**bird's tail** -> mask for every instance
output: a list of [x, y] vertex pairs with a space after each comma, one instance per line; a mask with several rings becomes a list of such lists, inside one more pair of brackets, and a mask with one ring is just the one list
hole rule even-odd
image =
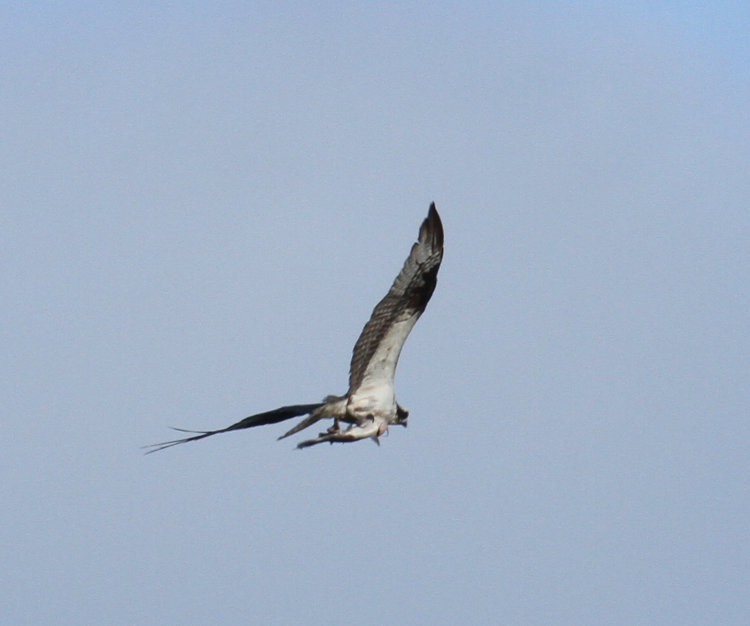
[[329, 418], [333, 418], [337, 420], [349, 421], [346, 412], [346, 408], [347, 396], [335, 396], [331, 395], [326, 397], [323, 402], [312, 411], [308, 417], [304, 419], [277, 439], [280, 440], [290, 436], [314, 424], [322, 419]]

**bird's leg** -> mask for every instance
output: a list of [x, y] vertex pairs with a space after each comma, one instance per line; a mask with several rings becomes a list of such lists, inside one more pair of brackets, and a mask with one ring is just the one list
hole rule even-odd
[[371, 437], [377, 441], [378, 437], [386, 432], [388, 428], [386, 420], [369, 417], [363, 424], [353, 425], [344, 430], [322, 433], [317, 437], [313, 439], [301, 442], [297, 447], [304, 448], [324, 442], [350, 442]]

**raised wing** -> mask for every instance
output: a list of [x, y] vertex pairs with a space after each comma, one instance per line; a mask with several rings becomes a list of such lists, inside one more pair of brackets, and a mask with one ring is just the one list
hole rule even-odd
[[350, 368], [349, 395], [362, 386], [363, 382], [388, 384], [392, 387], [396, 365], [403, 345], [415, 323], [426, 307], [436, 286], [438, 271], [443, 257], [443, 227], [433, 202], [427, 216], [420, 228], [418, 241], [414, 244], [408, 257], [386, 296], [377, 304], [355, 345]]
[[309, 414], [325, 404], [324, 402], [314, 404], [285, 406], [280, 408], [251, 416], [225, 428], [211, 431], [194, 431], [178, 428], [172, 429], [180, 432], [189, 433], [194, 433], [192, 436], [145, 446], [148, 450], [146, 454], [156, 452], [176, 445], [199, 440], [216, 434], [263, 425], [275, 423], [299, 416]]

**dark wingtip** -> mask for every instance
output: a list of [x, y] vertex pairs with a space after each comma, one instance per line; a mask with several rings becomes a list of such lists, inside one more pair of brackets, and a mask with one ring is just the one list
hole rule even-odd
[[148, 455], [177, 445], [199, 440], [222, 431], [195, 431], [171, 427], [173, 430], [188, 433], [194, 433], [194, 435], [189, 437], [142, 446], [141, 449], [147, 450], [144, 454]]
[[420, 239], [423, 239], [421, 235], [424, 234], [430, 237], [432, 241], [432, 247], [438, 250], [443, 249], [444, 238], [443, 227], [441, 219], [436, 209], [435, 202], [431, 202], [428, 214], [422, 225], [420, 235]]

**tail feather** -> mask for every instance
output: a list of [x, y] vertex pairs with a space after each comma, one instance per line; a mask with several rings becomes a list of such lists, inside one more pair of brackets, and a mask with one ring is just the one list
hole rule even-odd
[[331, 418], [342, 421], [347, 422], [351, 421], [351, 417], [347, 415], [346, 409], [347, 397], [342, 396], [328, 395], [320, 405], [311, 411], [309, 416], [301, 421], [277, 439], [280, 440], [297, 433], [322, 419]]
[[288, 431], [276, 439], [280, 440], [288, 437], [310, 426], [327, 416], [313, 412], [310, 416], [301, 421]]

